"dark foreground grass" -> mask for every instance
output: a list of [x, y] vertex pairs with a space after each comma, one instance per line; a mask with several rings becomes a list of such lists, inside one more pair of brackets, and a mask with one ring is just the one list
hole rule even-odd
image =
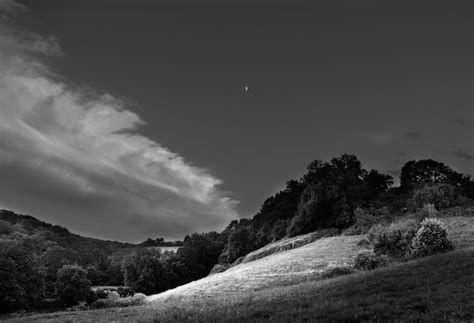
[[247, 292], [224, 297], [211, 297], [195, 299], [191, 297], [171, 297], [165, 300], [139, 307], [79, 312], [66, 312], [17, 318], [18, 322], [38, 321], [69, 322], [102, 322], [106, 321], [125, 322], [180, 322], [184, 321], [203, 322], [273, 321], [284, 322], [325, 321], [474, 321], [474, 249], [456, 251], [369, 272], [360, 272], [355, 274], [322, 281], [317, 281], [291, 286], [269, 288], [254, 292]]

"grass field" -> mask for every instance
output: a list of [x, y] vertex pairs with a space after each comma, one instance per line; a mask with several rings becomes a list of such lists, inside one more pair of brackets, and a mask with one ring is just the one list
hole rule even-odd
[[365, 236], [339, 236], [320, 239], [299, 248], [271, 254], [263, 258], [240, 264], [225, 271], [160, 294], [149, 297], [150, 303], [146, 306], [78, 312], [65, 312], [17, 318], [17, 322], [37, 321], [42, 322], [159, 322], [182, 321], [208, 322], [233, 321], [282, 321], [286, 322], [343, 320], [350, 321], [422, 320], [427, 321], [474, 321], [474, 217], [442, 217], [458, 250], [410, 262], [397, 264], [369, 272], [360, 272], [347, 276], [321, 280], [321, 274], [329, 266], [351, 263], [357, 251], [362, 248], [356, 245]]
[[154, 296], [149, 297], [150, 302], [170, 298], [194, 298], [227, 297], [239, 293], [261, 290], [273, 286], [280, 286], [291, 285], [306, 281], [317, 279], [328, 266], [351, 264], [357, 252], [363, 248], [356, 245], [365, 236], [339, 236], [335, 237], [323, 238], [314, 242], [295, 249], [272, 254], [263, 258], [235, 266], [222, 273], [215, 274]]

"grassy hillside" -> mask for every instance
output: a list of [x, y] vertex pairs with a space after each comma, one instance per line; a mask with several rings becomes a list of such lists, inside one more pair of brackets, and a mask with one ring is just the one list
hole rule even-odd
[[363, 248], [356, 245], [365, 236], [338, 236], [321, 239], [301, 247], [291, 250], [275, 253], [263, 258], [250, 262], [240, 264], [225, 271], [156, 295], [148, 297], [150, 301], [164, 300], [171, 298], [230, 297], [236, 293], [245, 293], [275, 286], [291, 285], [306, 281], [318, 279], [327, 267], [347, 263], [351, 263], [357, 252]]
[[294, 237], [280, 240], [269, 244], [244, 256], [240, 260], [236, 261], [235, 265], [241, 263], [245, 263], [249, 262], [266, 257], [272, 254], [285, 251], [294, 249], [313, 242], [324, 237], [329, 237], [334, 236], [339, 234], [339, 230], [335, 229], [328, 229]]
[[[340, 236], [323, 238], [298, 248], [274, 253], [262, 258], [240, 264], [228, 270], [151, 297], [147, 306], [80, 312], [67, 312], [24, 317], [16, 321], [62, 322], [67, 320], [90, 322], [115, 321], [163, 322], [172, 321], [279, 321], [336, 320], [385, 320], [390, 319], [440, 321], [468, 321], [474, 319], [474, 217], [464, 216], [449, 217], [440, 214], [448, 225], [450, 234], [458, 250], [410, 262], [397, 264], [369, 272], [359, 272], [351, 275], [329, 279], [322, 279], [321, 274], [330, 266], [352, 262], [354, 256], [362, 247], [356, 245], [364, 236]], [[285, 241], [290, 242], [310, 239], [311, 235]]]

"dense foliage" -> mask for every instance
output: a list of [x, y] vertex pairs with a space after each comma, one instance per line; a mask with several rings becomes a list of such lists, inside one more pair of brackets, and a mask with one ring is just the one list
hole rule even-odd
[[160, 249], [156, 248], [143, 248], [128, 256], [122, 261], [122, 270], [124, 277], [124, 281], [125, 285], [130, 287], [134, 290], [147, 294], [150, 294], [157, 291], [165, 290], [167, 286], [167, 282], [165, 276], [165, 271], [162, 263], [160, 259], [161, 255]]
[[0, 308], [2, 312], [6, 312], [23, 308], [30, 309], [41, 303], [45, 280], [46, 273], [39, 260], [35, 252], [36, 248], [40, 248], [35, 238], [22, 235], [18, 235], [9, 239], [0, 239]]
[[354, 155], [343, 155], [339, 158], [334, 158], [327, 164], [320, 161], [315, 161], [308, 166], [308, 172], [303, 178], [305, 188], [301, 196], [299, 208], [288, 230], [290, 236], [311, 232], [317, 229], [334, 227], [344, 228], [352, 224], [354, 210], [360, 206], [366, 206], [379, 195], [387, 190], [392, 182], [392, 178], [387, 175], [381, 174], [374, 170], [368, 172], [363, 169], [359, 160]]
[[57, 273], [57, 280], [55, 286], [57, 296], [60, 304], [66, 306], [71, 306], [76, 304], [81, 301], [86, 301], [91, 291], [91, 282], [87, 278], [87, 272], [82, 267], [75, 265], [65, 265], [59, 269]]
[[427, 204], [433, 204], [437, 210], [439, 210], [458, 205], [463, 203], [463, 200], [456, 191], [456, 187], [452, 185], [444, 183], [440, 183], [436, 184], [428, 184], [424, 186], [419, 189], [416, 189], [411, 200], [411, 203], [414, 208], [421, 208]]

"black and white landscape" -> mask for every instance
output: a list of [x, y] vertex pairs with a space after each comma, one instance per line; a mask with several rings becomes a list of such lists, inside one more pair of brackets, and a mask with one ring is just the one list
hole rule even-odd
[[0, 0], [0, 320], [15, 322], [172, 322], [429, 321], [474, 321], [474, 213], [473, 3], [466, 0], [413, 0], [409, 1], [339, 0]]

